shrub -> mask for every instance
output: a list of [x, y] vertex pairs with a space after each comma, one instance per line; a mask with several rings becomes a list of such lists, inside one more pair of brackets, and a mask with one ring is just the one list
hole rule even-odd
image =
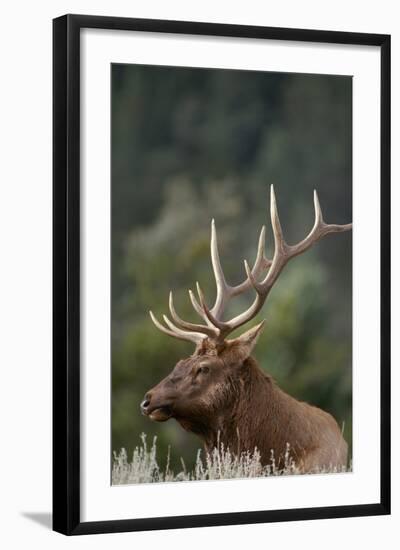
[[[284, 475], [300, 474], [299, 469], [289, 455], [289, 444], [287, 448], [284, 467], [280, 469], [275, 465], [273, 451], [271, 451], [271, 464], [266, 466], [261, 465], [261, 457], [258, 450], [243, 452], [239, 457], [221, 444], [214, 448], [211, 453], [205, 453], [198, 449], [195, 465], [192, 471], [188, 471], [183, 460], [181, 458], [182, 470], [175, 474], [170, 468], [170, 450], [168, 450], [166, 465], [162, 470], [157, 461], [157, 440], [155, 436], [150, 449], [147, 444], [146, 434], [142, 433], [141, 438], [141, 444], [134, 449], [131, 462], [124, 447], [119, 453], [113, 452], [112, 485], [162, 482], [237, 479]], [[336, 468], [317, 471], [313, 473], [339, 473]], [[346, 468], [339, 471], [346, 472]]]

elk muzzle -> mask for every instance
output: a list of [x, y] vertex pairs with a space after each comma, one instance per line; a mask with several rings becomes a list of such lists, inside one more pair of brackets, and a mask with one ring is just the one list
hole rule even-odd
[[165, 400], [158, 398], [152, 392], [148, 392], [141, 403], [140, 408], [143, 415], [148, 416], [151, 420], [159, 422], [163, 422], [168, 420], [172, 416], [172, 412], [171, 405]]

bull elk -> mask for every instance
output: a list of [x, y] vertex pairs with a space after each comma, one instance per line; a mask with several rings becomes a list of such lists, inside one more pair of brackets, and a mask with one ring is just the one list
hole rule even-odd
[[[201, 287], [197, 284], [198, 299], [191, 290], [189, 296], [194, 309], [204, 323], [199, 324], [183, 321], [175, 310], [172, 291], [169, 296], [169, 308], [172, 320], [163, 315], [165, 325], [160, 323], [150, 310], [151, 319], [158, 329], [172, 337], [193, 342], [196, 346], [193, 355], [178, 362], [170, 374], [146, 394], [141, 404], [141, 412], [159, 423], [174, 417], [183, 428], [198, 435], [203, 441], [206, 451], [210, 451], [221, 443], [235, 453], [258, 450], [263, 464], [270, 464], [272, 450], [275, 462], [281, 468], [289, 447], [290, 458], [301, 472], [311, 472], [326, 468], [340, 468], [347, 465], [347, 445], [336, 421], [330, 414], [305, 402], [301, 402], [284, 392], [250, 355], [264, 326], [264, 321], [236, 338], [228, 339], [229, 334], [255, 317], [261, 309], [277, 279], [289, 260], [301, 254], [327, 234], [349, 231], [353, 225], [328, 224], [324, 222], [317, 194], [314, 190], [315, 223], [307, 237], [296, 245], [286, 244], [278, 215], [274, 189], [270, 187], [270, 211], [275, 247], [272, 261], [265, 256], [265, 226], [261, 228], [256, 259], [252, 269], [244, 262], [247, 277], [240, 285], [230, 286], [226, 281], [220, 261], [214, 219], [211, 226], [211, 257], [217, 290], [216, 300], [212, 308], [208, 308]], [[257, 295], [248, 309], [229, 320], [223, 320], [223, 313], [229, 300], [252, 288]]]

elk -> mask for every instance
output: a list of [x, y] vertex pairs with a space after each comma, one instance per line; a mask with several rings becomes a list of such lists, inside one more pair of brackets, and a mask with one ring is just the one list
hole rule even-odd
[[[276, 281], [289, 260], [303, 253], [326, 235], [351, 230], [352, 224], [341, 225], [325, 223], [316, 191], [314, 191], [315, 222], [309, 234], [296, 245], [288, 245], [284, 238], [278, 214], [274, 189], [271, 185], [270, 194], [270, 213], [275, 247], [272, 261], [265, 256], [265, 226], [261, 228], [256, 259], [252, 269], [244, 262], [247, 278], [235, 287], [226, 282], [220, 260], [214, 219], [211, 225], [211, 258], [217, 289], [216, 299], [212, 309], [207, 306], [203, 292], [197, 282], [198, 299], [191, 290], [189, 296], [194, 309], [204, 323], [198, 324], [182, 320], [175, 309], [172, 291], [169, 296], [169, 308], [172, 320], [164, 315], [165, 325], [159, 322], [150, 310], [150, 316], [156, 327], [164, 333], [172, 337], [193, 342], [196, 346], [193, 355], [178, 362], [170, 374], [146, 394], [141, 404], [141, 412], [153, 421], [164, 422], [173, 417], [185, 430], [195, 433], [202, 439], [207, 452], [222, 444], [236, 454], [257, 449], [263, 465], [270, 464], [272, 450], [276, 466], [282, 467], [289, 448], [290, 459], [302, 473], [334, 468], [340, 469], [347, 465], [347, 445], [336, 421], [328, 412], [294, 398], [282, 390], [270, 376], [262, 370], [251, 355], [264, 325], [263, 321], [234, 339], [228, 339], [229, 334], [249, 321], [259, 313]], [[231, 299], [250, 289], [255, 290], [255, 299], [247, 310], [228, 320], [223, 320], [223, 312]]]

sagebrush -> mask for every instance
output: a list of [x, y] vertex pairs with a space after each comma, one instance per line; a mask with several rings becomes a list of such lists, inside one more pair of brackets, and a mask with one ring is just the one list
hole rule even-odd
[[[237, 456], [220, 444], [210, 454], [198, 449], [194, 470], [188, 471], [183, 460], [181, 460], [182, 468], [180, 472], [174, 472], [170, 467], [170, 449], [168, 453], [165, 467], [161, 468], [157, 460], [157, 437], [154, 438], [150, 447], [148, 446], [146, 435], [141, 434], [141, 445], [136, 447], [130, 461], [125, 448], [113, 453], [112, 484], [116, 485], [161, 482], [212, 480], [248, 478], [300, 474], [300, 470], [290, 457], [288, 444], [283, 468], [278, 468], [275, 464], [273, 452], [271, 450], [271, 464], [266, 466], [261, 465], [260, 454], [258, 450], [248, 451]], [[346, 468], [333, 468], [315, 471], [314, 473], [340, 473], [350, 471]]]

